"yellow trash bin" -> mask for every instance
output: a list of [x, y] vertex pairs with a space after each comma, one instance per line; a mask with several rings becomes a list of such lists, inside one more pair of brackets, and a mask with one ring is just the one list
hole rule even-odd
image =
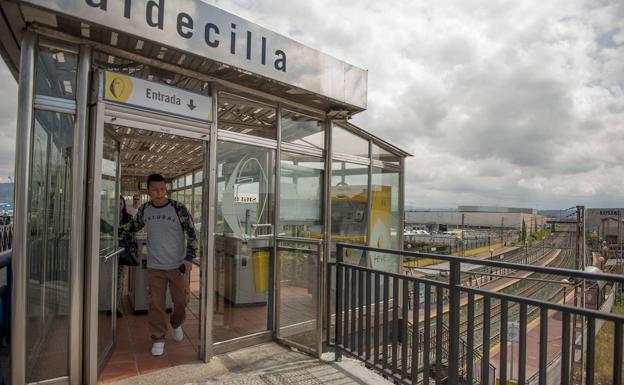
[[269, 251], [256, 251], [252, 253], [252, 263], [255, 287], [255, 291], [259, 293], [268, 291], [269, 277], [269, 258], [270, 254]]

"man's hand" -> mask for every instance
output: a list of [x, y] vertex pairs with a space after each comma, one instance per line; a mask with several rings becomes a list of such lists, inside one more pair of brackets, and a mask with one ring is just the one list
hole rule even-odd
[[193, 263], [191, 261], [185, 260], [183, 262], [186, 267], [186, 272], [189, 273], [191, 272], [193, 267]]

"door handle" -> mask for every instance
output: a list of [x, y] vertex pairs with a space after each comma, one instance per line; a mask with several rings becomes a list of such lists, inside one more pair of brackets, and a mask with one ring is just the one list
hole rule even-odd
[[119, 254], [125, 250], [125, 248], [120, 248], [115, 251], [105, 256], [101, 256], [100, 258], [101, 262], [107, 263], [110, 259]]

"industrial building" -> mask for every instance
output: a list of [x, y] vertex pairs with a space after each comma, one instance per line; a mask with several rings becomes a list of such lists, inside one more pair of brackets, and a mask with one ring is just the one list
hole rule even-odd
[[543, 228], [546, 222], [546, 217], [537, 213], [537, 210], [530, 208], [493, 207], [484, 206], [458, 206], [457, 210], [414, 210], [405, 212], [405, 226], [409, 229], [423, 229], [429, 231], [448, 231], [454, 229], [461, 228], [462, 224], [467, 228], [494, 228], [521, 229], [523, 221], [526, 225], [527, 233], [530, 234]]

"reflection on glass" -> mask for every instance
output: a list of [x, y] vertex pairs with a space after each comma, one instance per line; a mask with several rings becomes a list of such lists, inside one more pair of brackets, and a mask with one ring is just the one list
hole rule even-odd
[[100, 216], [100, 254], [105, 255], [113, 250], [116, 245], [116, 228], [118, 221], [119, 209], [117, 203], [117, 175], [118, 157], [117, 142], [112, 139], [109, 135], [105, 135], [103, 142], [102, 173], [100, 197], [100, 203], [101, 207]]
[[[332, 237], [332, 245], [336, 242], [345, 242], [366, 244], [366, 240], [368, 220], [368, 166], [345, 162], [333, 162], [332, 173], [331, 202], [332, 206], [331, 213]], [[361, 253], [354, 252], [352, 263], [359, 263], [359, 257]]]
[[[118, 199], [119, 195], [117, 175], [119, 166], [119, 157], [118, 142], [109, 134], [109, 130], [105, 129], [102, 152], [100, 202], [100, 249], [99, 257], [106, 257], [115, 251], [118, 247], [118, 237], [117, 232], [118, 228], [120, 211]], [[116, 269], [116, 258], [99, 258], [98, 303], [98, 364], [106, 358], [113, 341], [113, 329], [114, 319], [112, 313], [114, 306], [113, 288], [115, 287]]]
[[400, 161], [400, 157], [388, 151], [377, 145], [373, 144], [372, 147], [372, 159], [381, 161], [398, 165], [399, 165]]
[[324, 163], [321, 158], [282, 152], [281, 161], [280, 214], [280, 235], [311, 238], [323, 238], [323, 185]]
[[36, 79], [36, 94], [75, 100], [77, 60], [77, 55], [51, 48], [40, 46], [38, 52], [37, 58]]
[[213, 328], [213, 340], [217, 342], [268, 330], [272, 327], [268, 322], [270, 309], [267, 305], [272, 296], [272, 268], [274, 193], [274, 173], [275, 159], [274, 150], [265, 149], [237, 143], [219, 142], [217, 158], [217, 193], [215, 255], [215, 298]]
[[282, 115], [282, 129], [281, 140], [284, 142], [290, 143], [323, 149], [325, 139], [322, 121], [308, 116], [287, 110], [283, 110]]
[[271, 139], [276, 139], [276, 111], [274, 107], [258, 102], [252, 101], [226, 93], [221, 92], [218, 99], [219, 101], [218, 113], [219, 119], [219, 130], [228, 131]]
[[358, 156], [366, 158], [369, 158], [369, 141], [360, 137], [337, 125], [332, 126], [332, 151], [335, 153], [339, 153]]
[[318, 265], [321, 260], [319, 245], [295, 242], [285, 242], [279, 241], [278, 247], [280, 270], [280, 291], [279, 306], [280, 316], [279, 337], [298, 343], [316, 351], [317, 335], [316, 331], [317, 323], [317, 307], [319, 291], [318, 272]]
[[194, 182], [195, 184], [199, 183], [203, 181], [203, 169], [202, 169], [195, 171], [194, 176]]
[[[399, 194], [399, 172], [373, 167], [372, 171], [371, 190], [370, 236], [369, 245], [373, 247], [392, 249], [399, 249], [398, 225], [399, 221], [399, 206], [398, 202]], [[380, 253], [370, 253], [370, 264], [372, 268], [388, 271], [399, 272], [399, 260], [396, 256]]]
[[31, 158], [31, 179], [29, 200], [28, 237], [28, 283], [26, 360], [28, 365], [26, 372], [26, 382], [35, 382], [68, 375], [68, 322], [69, 300], [69, 244], [71, 225], [72, 150], [74, 123], [73, 115], [52, 112], [36, 111], [35, 117]]
[[192, 204], [193, 197], [192, 188], [188, 188], [184, 190], [185, 198], [185, 203], [188, 209], [191, 210], [193, 209], [193, 202]]

